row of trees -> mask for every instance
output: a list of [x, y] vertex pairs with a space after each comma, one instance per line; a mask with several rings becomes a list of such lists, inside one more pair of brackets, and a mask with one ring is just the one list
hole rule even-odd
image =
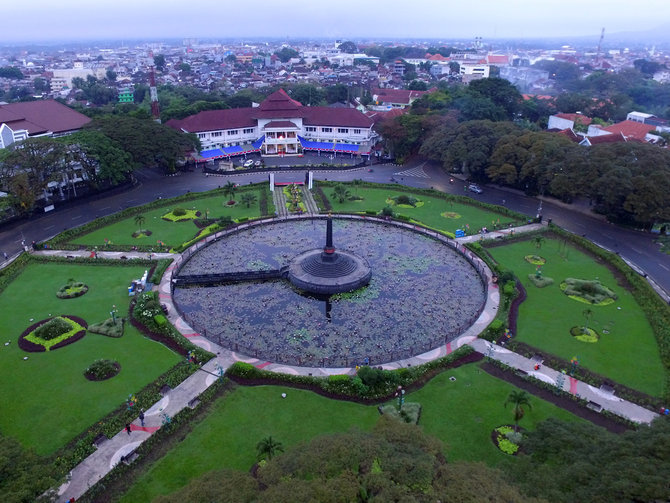
[[72, 135], [59, 138], [41, 137], [24, 140], [0, 151], [0, 187], [10, 194], [9, 201], [15, 213], [20, 214], [31, 212], [40, 198], [48, 199], [48, 184], [52, 181], [62, 182], [64, 175], [71, 183], [60, 189], [72, 196], [77, 196], [75, 178], [80, 177], [85, 178], [88, 190], [97, 191], [117, 185], [125, 181], [133, 170], [143, 167], [158, 167], [167, 173], [176, 171], [178, 161], [188, 152], [199, 147], [199, 142], [194, 135], [187, 135], [147, 119], [143, 120], [124, 116], [110, 116], [94, 119], [83, 130]]

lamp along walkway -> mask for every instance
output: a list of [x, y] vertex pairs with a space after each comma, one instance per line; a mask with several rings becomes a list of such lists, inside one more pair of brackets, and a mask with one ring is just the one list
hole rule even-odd
[[[123, 429], [112, 438], [96, 443], [97, 450], [85, 459], [70, 472], [65, 483], [58, 488], [58, 503], [66, 503], [71, 497], [78, 498], [121, 462], [132, 463], [136, 449], [167, 421], [181, 410], [194, 404], [200, 394], [215, 382], [224, 371], [236, 361], [243, 361], [269, 371], [298, 375], [326, 376], [336, 374], [354, 374], [355, 368], [324, 368], [298, 367], [265, 361], [239, 354], [219, 346], [191, 328], [177, 311], [172, 300], [171, 285], [173, 274], [185, 257], [181, 254], [153, 253], [150, 258], [171, 258], [175, 259], [167, 269], [159, 285], [153, 287], [158, 290], [161, 303], [167, 307], [169, 321], [194, 344], [217, 355], [174, 389], [168, 390], [160, 401], [144, 412], [144, 427], [138, 418], [130, 424], [130, 433]], [[440, 347], [420, 355], [382, 365], [386, 370], [419, 365], [449, 354], [466, 343], [479, 352], [540, 380], [549, 383], [598, 405], [603, 409], [638, 423], [650, 423], [658, 414], [545, 366], [535, 370], [537, 362], [477, 337], [495, 317], [500, 299], [498, 287], [492, 280], [491, 272], [479, 258], [463, 247], [461, 243], [480, 240], [480, 234], [456, 239], [458, 250], [482, 267], [486, 274], [487, 294], [485, 305], [478, 319], [460, 336]], [[121, 259], [149, 258], [147, 252], [120, 252], [98, 251], [98, 258]], [[531, 224], [487, 233], [486, 238], [502, 237], [510, 233], [522, 233], [542, 228], [541, 224]], [[55, 256], [90, 257], [89, 251], [39, 250], [32, 253], [38, 255]], [[221, 236], [217, 233], [194, 245], [187, 255]], [[434, 231], [425, 231], [428, 235], [440, 238]], [[288, 216], [284, 219], [309, 218]]]

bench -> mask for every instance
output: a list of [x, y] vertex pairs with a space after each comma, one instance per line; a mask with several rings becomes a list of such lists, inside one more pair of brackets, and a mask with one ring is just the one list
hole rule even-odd
[[191, 399], [187, 404], [189, 408], [194, 409], [200, 403], [200, 399], [196, 397], [196, 398]]
[[120, 461], [128, 466], [138, 458], [138, 454], [137, 454], [135, 449], [133, 449], [127, 454], [123, 456], [121, 456]]
[[601, 412], [602, 410], [602, 406], [599, 404], [595, 402], [591, 401], [589, 401], [586, 405], [587, 408], [595, 411], [596, 412]]
[[172, 388], [168, 385], [166, 384], [162, 386], [159, 391], [162, 396], [164, 396], [168, 394], [171, 390]]
[[97, 436], [94, 439], [92, 444], [95, 448], [99, 448], [102, 444], [108, 440], [107, 436], [101, 433]]

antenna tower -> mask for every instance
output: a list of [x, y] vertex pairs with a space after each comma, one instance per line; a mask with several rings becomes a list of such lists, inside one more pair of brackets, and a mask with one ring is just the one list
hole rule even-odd
[[604, 38], [605, 30], [604, 26], [601, 31], [601, 33], [597, 48], [596, 59], [596, 63], [600, 65], [601, 58], [601, 54], [602, 42]]

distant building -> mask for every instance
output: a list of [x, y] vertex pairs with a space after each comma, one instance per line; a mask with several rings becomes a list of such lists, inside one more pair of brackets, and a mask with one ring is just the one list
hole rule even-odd
[[73, 85], [73, 80], [78, 77], [85, 80], [89, 76], [93, 76], [99, 79], [105, 78], [106, 70], [103, 68], [94, 69], [90, 68], [85, 68], [81, 62], [75, 62], [73, 68], [69, 69], [56, 69], [50, 70], [53, 74], [50, 84], [51, 92], [57, 93], [66, 88], [72, 89]]
[[355, 108], [308, 107], [293, 99], [282, 89], [268, 96], [258, 107], [204, 111], [180, 120], [170, 120], [165, 124], [176, 129], [197, 135], [201, 142], [203, 149], [200, 154], [205, 159], [245, 154], [249, 152], [258, 152], [267, 156], [301, 155], [304, 150], [314, 150], [334, 153], [343, 152], [368, 155], [375, 135], [372, 130], [373, 121]]
[[124, 89], [119, 92], [118, 98], [118, 102], [121, 103], [134, 103], [134, 93], [132, 89]]
[[418, 98], [435, 90], [434, 88], [430, 90], [426, 91], [407, 90], [403, 89], [378, 88], [372, 90], [372, 97], [374, 104], [371, 108], [374, 110], [382, 111], [397, 108], [405, 108], [411, 105]]
[[547, 129], [552, 130], [561, 130], [570, 129], [574, 130], [576, 125], [587, 127], [592, 123], [592, 119], [580, 113], [559, 113], [549, 117], [548, 122]]
[[488, 78], [490, 73], [490, 68], [488, 64], [484, 63], [471, 63], [462, 62], [460, 65], [460, 72], [462, 79], [462, 81], [467, 83], [473, 80]]
[[40, 101], [19, 102], [4, 105], [0, 105], [0, 148], [5, 148], [13, 143], [30, 137], [47, 136], [57, 137], [73, 133], [81, 129], [86, 123], [90, 122], [90, 118], [54, 100], [38, 100]]

